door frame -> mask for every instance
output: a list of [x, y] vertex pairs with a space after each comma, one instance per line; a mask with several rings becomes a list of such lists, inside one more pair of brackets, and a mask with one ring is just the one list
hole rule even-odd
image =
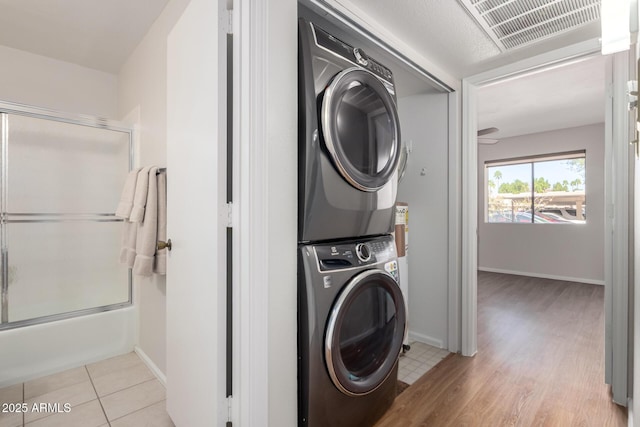
[[630, 158], [633, 149], [629, 143], [629, 118], [627, 88], [629, 77], [629, 52], [622, 52], [609, 56], [607, 62], [607, 115], [605, 123], [605, 200], [606, 206], [605, 269], [605, 375], [607, 384], [611, 384], [614, 402], [627, 407], [628, 402], [629, 322], [629, 268], [630, 201], [633, 196], [630, 192]]
[[228, 403], [230, 416], [235, 425], [295, 425], [297, 421], [297, 369], [297, 351], [296, 292], [297, 284], [297, 106], [297, 0], [271, 0], [255, 1], [227, 0], [233, 3], [232, 21], [234, 54], [233, 111], [233, 193], [237, 196], [228, 214], [233, 225], [233, 354], [233, 396]]
[[[608, 367], [613, 358], [613, 371], [608, 370], [607, 382], [611, 383], [615, 402], [623, 405], [627, 405], [627, 345], [628, 309], [627, 305], [628, 285], [627, 281], [628, 243], [627, 237], [628, 225], [628, 174], [626, 150], [613, 147], [613, 141], [626, 141], [628, 114], [622, 114], [620, 108], [624, 107], [621, 86], [627, 84], [624, 69], [628, 66], [619, 53], [613, 60], [614, 93], [611, 93], [608, 85], [607, 94], [620, 101], [607, 108], [605, 131], [605, 186], [606, 190], [605, 247], [605, 305], [608, 312], [607, 327], [611, 331], [612, 343], [607, 348]], [[461, 351], [464, 356], [474, 356], [477, 352], [477, 310], [478, 216], [477, 185], [478, 162], [476, 136], [477, 132], [477, 88], [551, 67], [599, 53], [600, 45], [598, 38], [582, 42], [462, 79], [462, 195], [463, 213], [462, 236], [461, 337]], [[614, 230], [612, 225], [614, 220], [623, 225]], [[613, 171], [611, 162], [622, 166]], [[620, 201], [614, 210], [613, 197]]]
[[266, 147], [255, 140], [257, 135], [264, 135], [267, 125], [264, 111], [267, 107], [266, 92], [266, 51], [258, 37], [267, 33], [268, 17], [268, 2], [244, 2], [235, 0], [232, 14], [234, 62], [233, 103], [233, 191], [237, 196], [237, 204], [234, 208], [232, 221], [239, 226], [233, 241], [233, 281], [237, 290], [233, 304], [234, 341], [233, 352], [239, 356], [233, 368], [234, 398], [236, 404], [232, 405], [232, 419], [240, 425], [259, 425], [269, 418], [268, 388], [269, 384], [269, 369], [267, 359], [264, 355], [268, 353], [268, 306], [260, 303], [268, 300], [268, 287], [264, 277], [257, 277], [258, 272], [267, 272], [268, 261], [264, 254], [267, 249], [268, 235], [264, 221], [267, 215], [267, 199], [268, 189], [264, 178], [267, 174]]

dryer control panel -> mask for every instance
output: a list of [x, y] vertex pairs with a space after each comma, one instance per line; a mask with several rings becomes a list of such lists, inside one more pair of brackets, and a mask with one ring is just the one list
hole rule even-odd
[[395, 245], [391, 236], [386, 236], [382, 238], [368, 239], [363, 239], [362, 241], [316, 245], [314, 247], [319, 269], [321, 271], [329, 271], [386, 263], [396, 258]]
[[391, 70], [371, 58], [360, 48], [355, 48], [323, 30], [315, 25], [311, 25], [315, 36], [316, 44], [324, 49], [328, 50], [373, 73], [380, 78], [392, 84], [393, 84], [392, 74]]

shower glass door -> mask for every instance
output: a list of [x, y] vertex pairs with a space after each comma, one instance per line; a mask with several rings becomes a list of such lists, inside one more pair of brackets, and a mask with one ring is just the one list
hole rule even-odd
[[122, 222], [114, 214], [126, 176], [130, 169], [131, 133], [124, 129], [111, 129], [105, 124], [82, 124], [48, 117], [2, 113], [2, 143], [0, 221], [0, 237], [2, 245], [2, 296], [0, 328], [20, 326], [120, 307], [131, 303], [131, 281], [129, 269], [118, 263]]

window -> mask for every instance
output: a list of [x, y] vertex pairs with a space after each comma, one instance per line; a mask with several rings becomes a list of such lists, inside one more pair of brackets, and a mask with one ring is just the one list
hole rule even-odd
[[582, 224], [586, 222], [586, 151], [573, 152], [523, 158], [489, 161], [485, 162], [485, 201], [485, 223], [535, 223], [546, 224], [573, 223]]

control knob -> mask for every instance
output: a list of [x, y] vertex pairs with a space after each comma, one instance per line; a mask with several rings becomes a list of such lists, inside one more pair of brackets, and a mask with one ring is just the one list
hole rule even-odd
[[361, 243], [357, 244], [355, 249], [357, 257], [363, 262], [368, 262], [371, 258], [371, 251], [368, 245], [364, 243]]
[[354, 48], [353, 52], [357, 62], [361, 65], [365, 67], [369, 64], [369, 59], [362, 49], [358, 48]]

